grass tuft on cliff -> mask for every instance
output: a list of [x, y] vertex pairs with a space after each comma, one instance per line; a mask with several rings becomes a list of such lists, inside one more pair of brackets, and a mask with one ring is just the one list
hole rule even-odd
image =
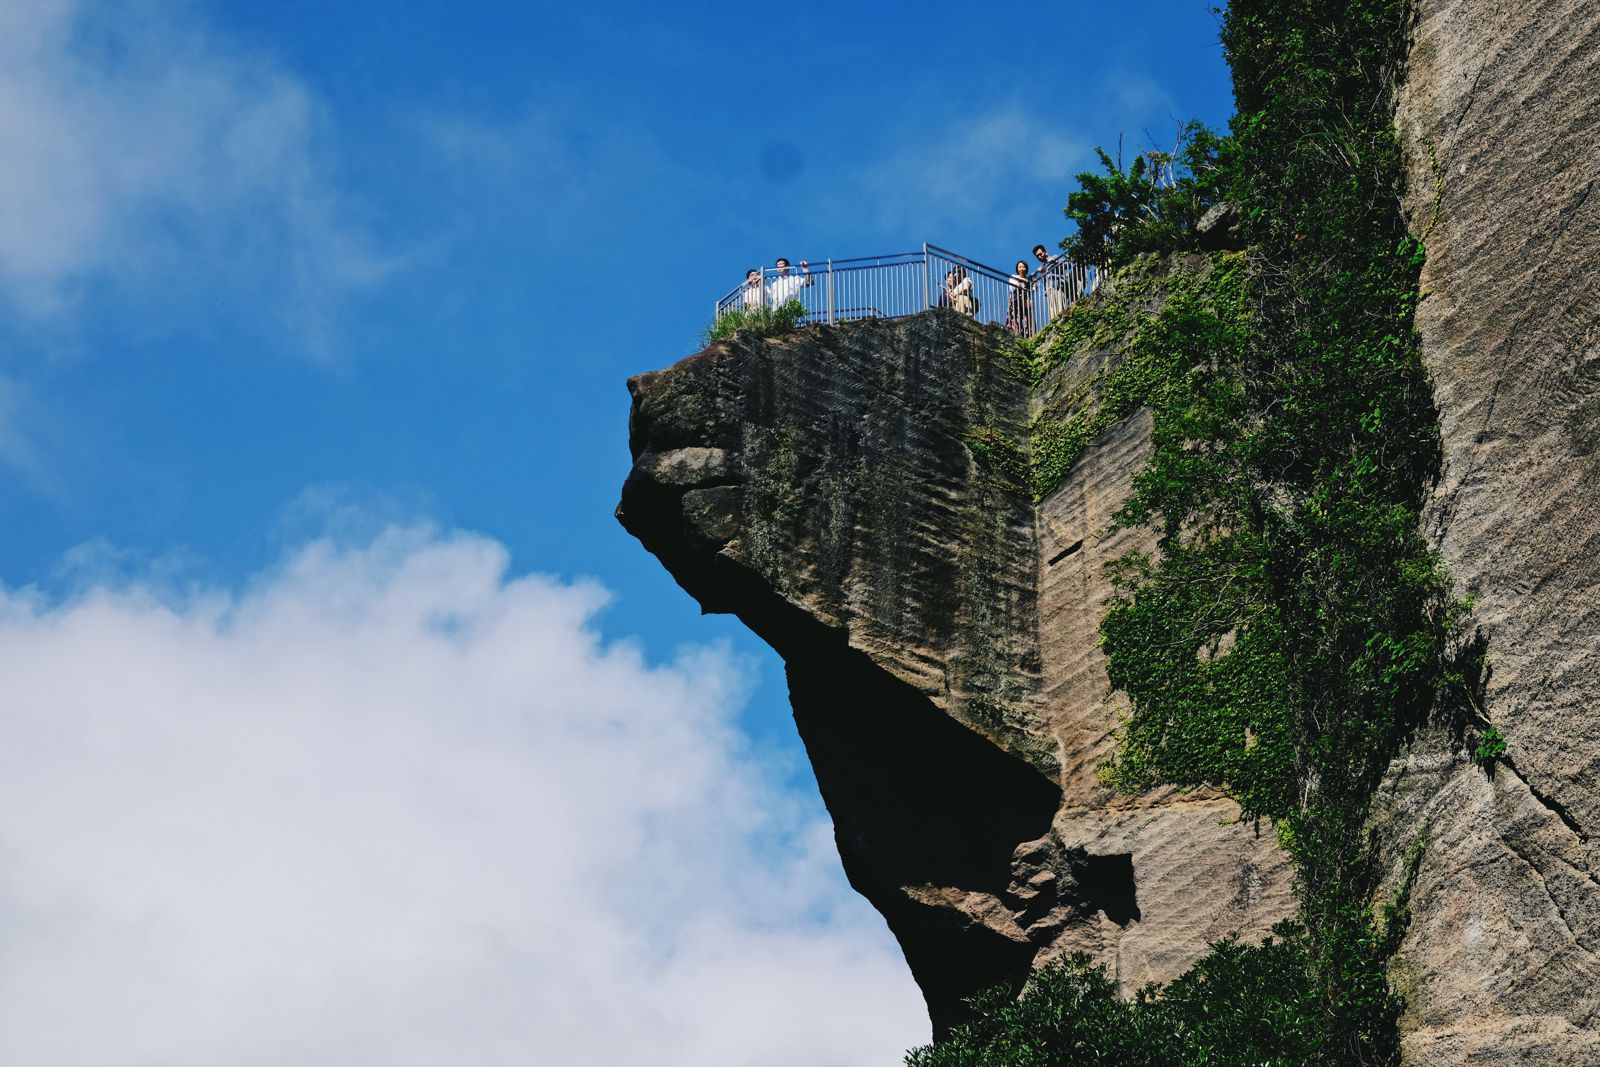
[[792, 300], [775, 307], [734, 308], [719, 315], [702, 332], [702, 347], [728, 338], [738, 331], [748, 331], [759, 337], [774, 337], [792, 332], [800, 326], [808, 313], [800, 301]]

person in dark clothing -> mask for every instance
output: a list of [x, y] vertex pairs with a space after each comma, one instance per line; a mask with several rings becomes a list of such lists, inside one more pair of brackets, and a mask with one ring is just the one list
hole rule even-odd
[[1030, 336], [1033, 331], [1033, 311], [1031, 285], [1028, 264], [1023, 259], [1016, 262], [1016, 272], [1009, 280], [1011, 286], [1006, 321], [1007, 327], [1019, 336]]

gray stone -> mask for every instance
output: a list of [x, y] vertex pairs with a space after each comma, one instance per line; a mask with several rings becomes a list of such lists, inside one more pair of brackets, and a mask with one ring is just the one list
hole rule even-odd
[[1509, 740], [1509, 761], [1491, 777], [1467, 760], [1452, 737], [1427, 734], [1394, 766], [1379, 819], [1397, 855], [1425, 823], [1428, 838], [1413, 899], [1414, 919], [1393, 971], [1408, 1000], [1403, 1026], [1404, 1058], [1409, 1065], [1599, 1063], [1600, 917], [1600, 712], [1600, 432], [1600, 164], [1600, 6], [1575, 0], [1521, 6], [1490, 0], [1422, 0], [1398, 123], [1409, 158], [1408, 212], [1428, 251], [1418, 324], [1440, 414], [1445, 457], [1426, 523], [1463, 592], [1475, 598], [1474, 620], [1487, 644], [1490, 669], [1482, 710]]
[[719, 448], [686, 447], [652, 455], [648, 461], [650, 476], [661, 483], [689, 489], [726, 483], [733, 473], [727, 452]]
[[1238, 205], [1231, 201], [1223, 201], [1209, 208], [1196, 223], [1195, 231], [1199, 246], [1202, 250], [1210, 252], [1239, 249], [1243, 247], [1242, 236], [1238, 228], [1241, 220]]

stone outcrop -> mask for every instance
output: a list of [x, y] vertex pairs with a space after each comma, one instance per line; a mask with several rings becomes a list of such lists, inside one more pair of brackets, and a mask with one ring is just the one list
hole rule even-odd
[[[940, 1033], [960, 1017], [960, 997], [1080, 949], [1111, 965], [1124, 991], [1177, 976], [1223, 936], [1259, 937], [1294, 910], [1285, 858], [1226, 798], [1200, 791], [1119, 795], [1099, 780], [1122, 714], [1095, 641], [1112, 592], [1103, 567], [1145, 536], [1109, 522], [1149, 452], [1149, 414], [1137, 413], [1090, 443], [1058, 487], [1036, 504], [1027, 489], [1029, 424], [1082, 402], [1115, 354], [1081, 351], [1033, 390], [1002, 333], [938, 310], [902, 321], [812, 329], [771, 341], [739, 335], [665, 371], [632, 380], [634, 458], [618, 515], [707, 611], [735, 612], [785, 658], [797, 723], [832, 815], [846, 871], [899, 937]], [[1420, 841], [1409, 925], [1390, 974], [1405, 998], [1402, 1056], [1409, 1065], [1600, 1063], [1600, 494], [1600, 5], [1572, 0], [1523, 6], [1492, 0], [1419, 0], [1397, 123], [1408, 158], [1407, 211], [1428, 252], [1417, 323], [1440, 417], [1444, 461], [1424, 521], [1463, 595], [1487, 665], [1465, 735], [1450, 727], [1424, 729], [1395, 761], [1375, 801], [1373, 822], [1395, 886]], [[1504, 758], [1485, 768], [1472, 758], [1475, 731], [1489, 723], [1510, 743]], [[1235, 217], [1220, 208], [1203, 225], [1210, 247], [1233, 247]]]
[[1481, 711], [1510, 742], [1506, 760], [1489, 776], [1446, 735], [1421, 737], [1392, 770], [1379, 819], [1396, 847], [1426, 824], [1426, 845], [1412, 898], [1414, 919], [1393, 971], [1409, 1002], [1402, 1024], [1405, 1061], [1416, 1064], [1600, 1064], [1600, 683], [1600, 156], [1600, 5], [1571, 0], [1523, 6], [1490, 0], [1422, 0], [1398, 123], [1410, 161], [1408, 210], [1428, 252], [1418, 324], [1441, 418], [1445, 462], [1426, 522], [1462, 592], [1471, 595], [1489, 666]]
[[1073, 403], [1110, 356], [1085, 351], [1035, 391], [1004, 333], [941, 310], [894, 322], [811, 328], [773, 341], [741, 334], [669, 369], [631, 380], [633, 465], [618, 516], [708, 611], [735, 613], [785, 658], [796, 721], [832, 816], [847, 876], [887, 918], [927, 999], [937, 1033], [960, 1019], [961, 997], [1001, 981], [1019, 985], [1032, 968], [1074, 950], [1088, 951], [1111, 966], [1125, 990], [1178, 976], [1221, 937], [1258, 938], [1293, 911], [1287, 866], [1270, 833], [1237, 821], [1238, 807], [1221, 796], [1169, 790], [1124, 797], [1101, 784], [1095, 770], [1111, 753], [1119, 716], [1095, 639], [1111, 591], [1103, 565], [1135, 543], [1109, 525], [1148, 452], [1149, 415], [1139, 413], [1091, 444], [1057, 489], [1036, 507], [1027, 486], [1029, 424], [1045, 409]]

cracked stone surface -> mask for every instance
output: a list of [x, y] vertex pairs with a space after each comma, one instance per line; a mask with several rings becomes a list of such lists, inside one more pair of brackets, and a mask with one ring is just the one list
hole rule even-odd
[[1600, 851], [1600, 542], [1600, 138], [1600, 6], [1575, 0], [1528, 6], [1488, 0], [1420, 0], [1415, 42], [1398, 122], [1410, 161], [1409, 212], [1429, 251], [1418, 323], [1441, 417], [1445, 462], [1426, 522], [1486, 638], [1490, 667], [1484, 710], [1509, 740], [1508, 762], [1491, 777], [1453, 752], [1449, 737], [1423, 736], [1394, 767], [1379, 822], [1400, 850], [1405, 834], [1427, 821], [1430, 829], [1413, 901], [1415, 918], [1393, 972], [1408, 996], [1403, 1055], [1409, 1064], [1600, 1064]]
[[1080, 949], [1107, 963], [1126, 992], [1180, 975], [1220, 937], [1258, 938], [1293, 911], [1287, 863], [1270, 835], [1239, 821], [1236, 804], [1199, 791], [1117, 795], [1095, 777], [1121, 718], [1096, 641], [1110, 591], [1103, 565], [1136, 543], [1137, 533], [1111, 533], [1109, 521], [1148, 456], [1149, 415], [1140, 412], [1093, 442], [1056, 490], [1036, 507], [1019, 472], [1026, 465], [1030, 421], [1115, 357], [1083, 351], [1036, 391], [1008, 355], [1008, 335], [939, 310], [896, 322], [812, 328], [770, 342], [739, 335], [669, 369], [631, 380], [633, 467], [617, 514], [707, 611], [734, 612], [785, 658], [796, 722], [811, 757], [850, 881], [883, 913], [927, 999], [936, 1034], [961, 1019], [961, 998], [1001, 981], [1017, 987], [1033, 967]]

